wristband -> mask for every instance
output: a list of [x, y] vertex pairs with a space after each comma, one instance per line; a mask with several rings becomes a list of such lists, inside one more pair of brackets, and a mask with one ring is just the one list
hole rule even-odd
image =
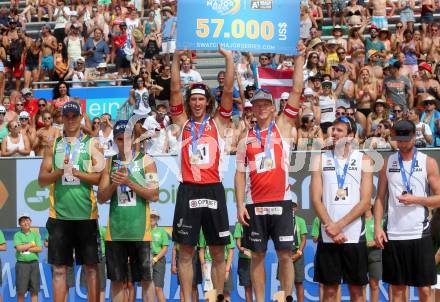
[[296, 254], [298, 254], [300, 256], [304, 255], [303, 254], [303, 252], [302, 251], [298, 249], [296, 252]]
[[183, 104], [181, 104], [174, 106], [170, 106], [170, 110], [171, 116], [177, 116], [183, 113]]
[[286, 104], [284, 111], [284, 113], [287, 117], [292, 118], [292, 119], [297, 117], [299, 112], [299, 109], [292, 106], [288, 104]]
[[230, 118], [232, 115], [232, 108], [229, 110], [224, 109], [222, 106], [220, 106], [219, 113], [221, 117], [226, 119], [230, 119]]

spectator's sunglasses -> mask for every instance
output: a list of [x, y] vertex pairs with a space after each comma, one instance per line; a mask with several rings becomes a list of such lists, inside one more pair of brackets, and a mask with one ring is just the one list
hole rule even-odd
[[7, 113], [5, 112], [0, 112], [0, 115], [5, 115]]
[[19, 118], [20, 121], [27, 121], [30, 119], [28, 118]]
[[346, 116], [347, 115], [346, 112], [336, 112], [335, 115], [339, 117], [340, 116]]
[[424, 104], [427, 106], [432, 105], [435, 103], [431, 100], [427, 100], [425, 102], [424, 100]]
[[257, 120], [252, 120], [251, 119], [250, 124], [256, 124], [257, 122]]
[[404, 111], [402, 110], [397, 109], [392, 111], [395, 113], [400, 113]]
[[42, 119], [44, 120], [52, 120], [52, 117], [51, 116], [47, 116]]
[[260, 57], [259, 59], [263, 61], [267, 61], [270, 59], [267, 57]]
[[46, 103], [38, 103], [38, 107], [41, 108], [46, 107]]
[[16, 103], [17, 108], [19, 106], [20, 107], [25, 106], [21, 103]]
[[94, 121], [93, 124], [95, 125], [99, 125], [102, 123], [99, 121]]

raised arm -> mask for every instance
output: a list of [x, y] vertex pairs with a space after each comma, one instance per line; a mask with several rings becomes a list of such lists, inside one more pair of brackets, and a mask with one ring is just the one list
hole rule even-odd
[[171, 82], [170, 93], [171, 91], [170, 100], [170, 110], [173, 122], [173, 123], [179, 125], [182, 129], [184, 124], [188, 119], [187, 115], [184, 109], [183, 100], [183, 96], [181, 93], [180, 68], [180, 55], [185, 53], [183, 51], [175, 51], [171, 68]]
[[293, 80], [293, 84], [291, 92], [289, 96], [288, 101], [281, 115], [277, 119], [277, 125], [281, 130], [284, 137], [289, 137], [290, 133], [290, 128], [295, 125], [296, 118], [297, 118], [300, 106], [300, 100], [304, 84], [304, 75], [303, 71], [305, 48], [304, 44], [300, 41], [297, 46], [298, 53], [294, 60], [294, 70], [292, 80]]
[[[220, 108], [216, 113], [214, 119], [220, 126], [223, 130], [229, 125], [230, 119], [232, 114], [233, 94], [234, 72], [234, 66], [233, 62], [232, 51], [226, 50], [222, 48], [219, 43], [219, 53], [222, 54], [225, 59], [226, 68], [223, 95], [222, 93]], [[225, 131], [220, 131], [221, 135]]]

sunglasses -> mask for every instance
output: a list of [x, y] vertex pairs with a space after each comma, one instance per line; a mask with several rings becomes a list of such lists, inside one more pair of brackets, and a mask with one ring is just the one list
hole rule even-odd
[[93, 121], [93, 124], [98, 125], [102, 122], [99, 121], [95, 121], [94, 123]]
[[28, 118], [19, 118], [19, 120], [24, 121], [26, 121], [30, 119]]
[[51, 120], [53, 118], [51, 117], [47, 117], [43, 118], [43, 120]]
[[345, 52], [339, 52], [336, 54], [341, 55], [345, 55]]
[[17, 103], [16, 106], [21, 106], [19, 107], [25, 106], [23, 104], [19, 103]]
[[346, 116], [346, 113], [344, 112], [336, 112], [336, 114], [334, 115], [339, 116]]
[[429, 100], [430, 101], [425, 101], [424, 104], [428, 106], [428, 105], [432, 105], [435, 103], [433, 102]]
[[260, 56], [260, 60], [267, 61], [265, 60], [269, 60], [269, 58], [261, 57]]
[[46, 104], [45, 103], [41, 103], [37, 105], [39, 106], [37, 107], [41, 108], [46, 106]]
[[401, 110], [393, 110], [394, 113], [401, 113], [403, 111]]
[[321, 86], [325, 89], [331, 89], [332, 87], [332, 85], [330, 84], [325, 84]]
[[346, 113], [347, 116], [354, 116], [356, 114], [354, 113]]
[[403, 25], [397, 25], [396, 28], [398, 29], [403, 28]]
[[3, 112], [0, 112], [0, 115], [5, 115], [7, 113]]
[[20, 127], [17, 123], [16, 125], [15, 125], [11, 127], [12, 129], [16, 129]]

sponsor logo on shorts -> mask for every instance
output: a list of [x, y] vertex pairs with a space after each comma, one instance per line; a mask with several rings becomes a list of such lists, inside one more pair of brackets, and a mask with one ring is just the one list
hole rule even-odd
[[261, 242], [263, 241], [259, 238], [251, 238], [253, 237], [249, 238], [250, 241], [255, 242]]
[[181, 228], [183, 224], [183, 218], [180, 218], [179, 222], [176, 224], [178, 228]]
[[282, 207], [255, 207], [255, 215], [282, 215]]
[[252, 231], [251, 234], [251, 236], [258, 236], [261, 235], [257, 232]]
[[289, 236], [280, 236], [279, 239], [280, 242], [286, 242], [293, 241], [293, 235]]
[[219, 232], [219, 237], [226, 237], [230, 235], [230, 232], [229, 231], [225, 231], [223, 232]]
[[192, 199], [194, 200], [189, 200], [189, 205], [191, 209], [196, 208], [204, 208], [217, 209], [217, 202], [216, 200], [206, 199]]
[[185, 236], [189, 235], [189, 233], [185, 231], [181, 230], [179, 230], [178, 233], [182, 235], [186, 235]]

